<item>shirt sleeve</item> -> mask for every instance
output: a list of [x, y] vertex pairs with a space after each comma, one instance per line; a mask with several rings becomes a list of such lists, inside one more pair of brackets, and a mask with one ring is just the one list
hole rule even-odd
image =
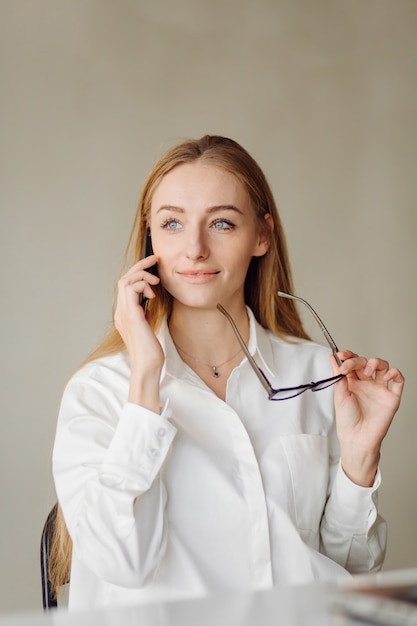
[[165, 406], [160, 415], [131, 403], [123, 403], [119, 396], [97, 377], [91, 379], [78, 376], [68, 384], [62, 399], [53, 454], [53, 470], [57, 494], [77, 557], [97, 576], [114, 584], [130, 587], [143, 585], [163, 556], [166, 545], [167, 528], [165, 512], [166, 494], [160, 473], [176, 433], [175, 427], [169, 422], [170, 412], [169, 406]]
[[329, 557], [344, 567], [352, 574], [376, 571], [381, 568], [384, 559], [386, 547], [386, 523], [378, 513], [377, 508], [378, 489], [381, 482], [381, 477], [379, 469], [373, 486], [368, 488], [362, 487], [355, 484], [346, 476], [339, 462], [325, 510], [321, 526], [321, 551]]

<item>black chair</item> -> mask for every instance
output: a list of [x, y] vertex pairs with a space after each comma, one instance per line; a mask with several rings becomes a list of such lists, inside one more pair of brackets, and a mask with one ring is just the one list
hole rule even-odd
[[52, 593], [51, 589], [51, 585], [49, 577], [49, 562], [51, 542], [54, 530], [58, 504], [55, 504], [51, 510], [45, 522], [41, 536], [40, 555], [41, 578], [42, 582], [42, 597], [44, 610], [47, 611], [53, 608], [57, 608], [57, 600]]

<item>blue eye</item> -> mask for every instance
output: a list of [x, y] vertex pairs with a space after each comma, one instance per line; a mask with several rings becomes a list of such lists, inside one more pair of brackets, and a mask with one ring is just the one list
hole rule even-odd
[[216, 220], [212, 225], [213, 228], [217, 230], [230, 230], [234, 228], [234, 224], [226, 220]]
[[163, 221], [162, 227], [169, 231], [175, 231], [179, 229], [180, 227], [180, 223], [175, 219], [167, 219], [164, 223]]

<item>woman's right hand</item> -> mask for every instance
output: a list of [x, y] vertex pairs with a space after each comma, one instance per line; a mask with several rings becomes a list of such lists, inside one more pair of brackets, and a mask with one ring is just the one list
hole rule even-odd
[[146, 318], [145, 313], [140, 303], [141, 295], [151, 299], [156, 297], [152, 287], [160, 282], [159, 277], [154, 275], [147, 270], [157, 262], [157, 257], [153, 254], [135, 263], [125, 275], [119, 279], [118, 284], [117, 300], [114, 317], [115, 325], [123, 340], [130, 357], [131, 373], [129, 400], [159, 413], [159, 379], [165, 357], [161, 346]]

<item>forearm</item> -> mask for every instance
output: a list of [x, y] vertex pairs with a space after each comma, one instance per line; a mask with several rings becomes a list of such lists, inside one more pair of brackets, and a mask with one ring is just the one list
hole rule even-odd
[[[166, 496], [164, 487], [158, 477], [148, 491], [133, 499], [127, 494], [102, 484], [98, 481], [90, 481], [88, 486], [77, 499], [77, 508], [67, 526], [73, 543], [73, 553], [98, 577], [119, 586], [128, 587], [139, 587], [143, 585], [161, 561], [165, 552], [168, 532], [165, 512]], [[74, 495], [65, 493], [65, 489], [59, 487], [59, 478], [57, 483], [57, 493], [64, 513], [73, 506]]]
[[53, 467], [57, 493], [77, 555], [91, 570], [104, 579], [123, 586], [140, 585], [158, 563], [165, 549], [166, 526], [165, 517], [165, 490], [159, 475], [176, 431], [166, 418], [167, 412], [161, 416], [131, 403], [126, 404], [120, 408], [109, 403], [116, 403], [117, 396], [93, 385], [77, 385], [64, 395], [58, 425], [53, 458]]
[[341, 466], [339, 466], [324, 513], [321, 525], [321, 551], [344, 567], [352, 574], [377, 570], [381, 567], [385, 555], [386, 543], [386, 523], [378, 514], [376, 506], [377, 502], [377, 490], [380, 483], [380, 476], [378, 471], [372, 488], [360, 487], [350, 481], [349, 477], [345, 475]]

